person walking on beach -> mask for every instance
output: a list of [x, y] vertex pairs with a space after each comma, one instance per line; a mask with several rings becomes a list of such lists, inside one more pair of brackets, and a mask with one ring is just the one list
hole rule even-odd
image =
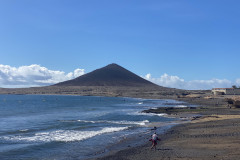
[[153, 134], [151, 139], [149, 140], [153, 142], [152, 143], [151, 149], [155, 148], [154, 149], [156, 150], [157, 141], [159, 140], [160, 142], [160, 137], [159, 139], [156, 133], [156, 132], [153, 133], [155, 134]]

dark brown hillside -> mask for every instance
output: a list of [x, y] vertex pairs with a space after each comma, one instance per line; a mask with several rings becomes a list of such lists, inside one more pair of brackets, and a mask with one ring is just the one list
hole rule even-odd
[[111, 64], [96, 70], [89, 73], [76, 78], [72, 80], [65, 81], [54, 85], [55, 86], [120, 86], [139, 87], [157, 87], [157, 85], [142, 78], [131, 72], [120, 66], [116, 64]]

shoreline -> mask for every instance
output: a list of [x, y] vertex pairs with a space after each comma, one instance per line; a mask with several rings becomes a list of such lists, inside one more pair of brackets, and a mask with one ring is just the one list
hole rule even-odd
[[[183, 124], [192, 119], [195, 115], [196, 114], [182, 114], [182, 116], [176, 115], [169, 115], [164, 113], [163, 117], [170, 118], [177, 118], [178, 120], [162, 122], [149, 122], [148, 124], [144, 125], [145, 131], [140, 133], [136, 135], [131, 135], [130, 137], [126, 137], [115, 144], [107, 147], [108, 148], [103, 149], [99, 152], [94, 153], [86, 160], [95, 160], [99, 159], [104, 158], [110, 155], [114, 155], [124, 150], [127, 150], [133, 147], [137, 147], [146, 145], [146, 141], [150, 143], [148, 144], [151, 144], [151, 142], [149, 142], [150, 136], [151, 135], [156, 131], [162, 135], [163, 134], [169, 130], [171, 128], [175, 126]], [[154, 127], [157, 127], [157, 130], [153, 130]], [[124, 98], [133, 98], [131, 97], [121, 97]], [[149, 99], [137, 98], [140, 99], [147, 100]], [[171, 103], [172, 106], [175, 103]], [[156, 100], [154, 99], [153, 99], [151, 100]], [[184, 115], [184, 119], [183, 117]]]
[[[115, 149], [110, 149], [112, 150], [107, 149], [100, 153], [96, 154], [95, 153], [95, 157], [88, 158], [87, 160], [95, 160], [110, 159], [114, 158], [111, 156], [115, 156], [118, 157], [119, 152], [124, 152], [124, 151], [128, 152], [129, 149], [142, 147], [143, 146], [149, 146], [150, 148], [151, 142], [149, 142], [149, 140], [154, 131], [158, 131], [156, 132], [160, 134], [158, 135], [163, 135], [170, 130], [170, 129], [183, 124], [190, 123], [191, 119], [197, 115], [193, 113], [183, 113], [179, 114], [169, 115], [170, 114], [163, 115], [163, 117], [174, 118], [180, 119], [179, 120], [168, 122], [151, 122], [144, 127], [151, 128], [153, 129], [147, 129], [144, 134], [143, 132], [141, 135], [137, 135], [138, 137], [139, 138], [134, 138], [136, 140], [142, 141], [139, 143], [133, 142], [133, 138], [133, 137], [128, 137], [127, 139], [121, 140], [125, 142], [119, 142], [119, 144], [118, 144], [113, 145], [115, 146]], [[123, 147], [118, 147], [116, 146], [120, 144]], [[157, 130], [153, 130], [154, 127], [157, 127]], [[186, 104], [185, 102], [182, 103]], [[149, 132], [148, 133], [148, 134], [145, 133]], [[129, 98], [131, 97], [126, 97]], [[190, 105], [192, 104], [187, 104]], [[158, 114], [160, 113], [155, 113]]]
[[[195, 91], [182, 91], [172, 94], [173, 93], [161, 94], [166, 93], [153, 90], [148, 92], [144, 89], [136, 91], [137, 90], [132, 91], [126, 90], [122, 92], [125, 89], [119, 90], [112, 89], [113, 93], [108, 91], [99, 93], [91, 93], [87, 92], [83, 94], [71, 94], [64, 92], [61, 94], [47, 94], [52, 95], [68, 95], [91, 96], [123, 97], [139, 98], [146, 99], [164, 99], [175, 100], [184, 102], [195, 105], [197, 105], [205, 109], [171, 113], [174, 116], [181, 116], [185, 114], [196, 114], [202, 116], [196, 116], [193, 121], [177, 125], [171, 128], [164, 133], [160, 135], [161, 141], [159, 142], [157, 151], [150, 150], [151, 143], [147, 140], [144, 145], [136, 146], [131, 146], [119, 151], [112, 151], [96, 158], [89, 158], [89, 160], [147, 160], [145, 159], [151, 160], [166, 159], [185, 160], [192, 159], [190, 160], [211, 159], [223, 159], [236, 160], [240, 159], [240, 109], [229, 106], [225, 99], [230, 96], [212, 96], [209, 91], [205, 91], [196, 94]], [[180, 96], [178, 95], [186, 92], [188, 92], [190, 96]], [[40, 95], [46, 95], [46, 91], [44, 94], [37, 94]], [[31, 95], [37, 95], [35, 94], [28, 93]], [[4, 94], [1, 91], [0, 94]]]
[[[200, 104], [200, 106], [205, 106], [207, 109], [193, 113], [202, 115], [194, 117], [190, 120], [172, 127], [165, 132], [159, 136], [161, 140], [157, 146], [157, 151], [150, 150], [151, 145], [147, 140], [144, 145], [129, 148], [114, 152], [95, 158], [88, 160], [141, 160], [174, 159], [179, 160], [185, 159], [191, 159], [195, 160], [204, 159], [221, 159], [238, 160], [240, 157], [240, 110], [236, 108], [232, 108], [222, 107], [226, 103], [222, 101], [222, 103], [220, 103], [216, 106], [211, 103], [207, 106], [205, 101], [204, 105]], [[182, 116], [186, 114], [194, 114], [191, 112], [182, 112], [171, 116]]]
[[[230, 119], [210, 121], [203, 122], [189, 123], [185, 123], [177, 125], [169, 129], [163, 134], [159, 135], [162, 140], [157, 144], [157, 151], [151, 150], [150, 149], [151, 144], [148, 142], [140, 146], [124, 149], [120, 151], [109, 153], [105, 156], [87, 160], [141, 160], [174, 159], [197, 159], [195, 160], [204, 159], [214, 159], [212, 158], [221, 159], [238, 160], [240, 156], [239, 141], [240, 143], [240, 133], [238, 128], [236, 133], [236, 130], [225, 133], [223, 128], [219, 133], [219, 127], [226, 127], [231, 128], [235, 126], [240, 120], [239, 118], [237, 119]], [[208, 132], [205, 134], [200, 132]], [[234, 124], [231, 126], [232, 122]], [[215, 130], [212, 134], [211, 132]], [[211, 130], [209, 129], [211, 126]]]
[[[127, 137], [119, 142], [111, 146], [110, 146], [103, 150], [103, 152], [94, 153], [94, 154], [85, 160], [93, 160], [112, 159], [112, 156], [117, 157], [118, 157], [119, 152], [127, 152], [130, 150], [140, 147], [148, 145], [149, 145], [150, 148], [151, 142], [149, 142], [150, 136], [154, 131], [149, 129], [150, 130], [147, 130], [143, 133], [137, 135], [137, 137], [133, 137], [133, 135], [130, 136], [132, 137]], [[158, 131], [157, 132], [161, 135], [165, 134], [168, 130], [178, 125], [184, 124], [179, 122], [180, 123], [174, 123], [162, 125], [160, 130], [158, 125], [154, 125], [154, 126], [158, 126]], [[147, 141], [147, 145], [146, 143]]]

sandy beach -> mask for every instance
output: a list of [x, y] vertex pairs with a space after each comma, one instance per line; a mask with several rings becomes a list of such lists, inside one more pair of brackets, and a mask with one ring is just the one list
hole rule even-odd
[[174, 113], [178, 116], [183, 116], [190, 115], [193, 113], [201, 114], [201, 116], [193, 117], [187, 117], [191, 119], [187, 122], [185, 122], [170, 129], [166, 132], [164, 134], [160, 135], [161, 141], [158, 143], [156, 151], [150, 149], [151, 143], [147, 139], [150, 137], [142, 137], [146, 139], [146, 143], [144, 145], [135, 147], [128, 147], [128, 149], [122, 150], [114, 153], [114, 152], [108, 154], [103, 157], [97, 158], [94, 160], [163, 160], [173, 160], [190, 160], [215, 159], [232, 160], [236, 160], [240, 159], [240, 110], [236, 108], [229, 108], [224, 105], [224, 101], [220, 101], [219, 106], [212, 105], [211, 103], [207, 103], [203, 102], [208, 108], [202, 111], [192, 112], [188, 112]]

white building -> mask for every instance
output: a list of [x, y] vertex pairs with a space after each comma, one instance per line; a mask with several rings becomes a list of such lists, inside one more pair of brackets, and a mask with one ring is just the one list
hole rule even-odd
[[216, 95], [240, 95], [240, 90], [238, 87], [237, 89], [231, 88], [213, 88], [212, 91], [213, 94]]

